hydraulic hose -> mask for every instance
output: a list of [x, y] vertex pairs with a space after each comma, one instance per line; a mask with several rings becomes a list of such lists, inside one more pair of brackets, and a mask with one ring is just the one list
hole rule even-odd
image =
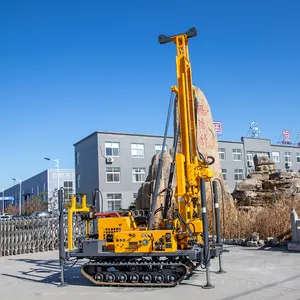
[[223, 223], [222, 226], [223, 224], [222, 232], [223, 240], [224, 242], [225, 228], [225, 211], [224, 194], [224, 188], [220, 179], [219, 178], [215, 178], [216, 181], [218, 181], [221, 189], [222, 199], [222, 213]]
[[188, 231], [190, 236], [192, 237], [193, 235], [193, 233], [189, 226], [185, 221], [178, 211], [177, 210], [177, 215], [180, 221], [184, 224]]
[[120, 214], [116, 212], [103, 212], [101, 213], [95, 213], [94, 216], [98, 217], [102, 217], [113, 216], [113, 215], [119, 218], [120, 218]]
[[204, 265], [205, 267], [209, 264], [210, 260], [210, 249], [208, 233], [208, 221], [207, 214], [206, 199], [206, 195], [205, 182], [204, 178], [201, 178], [200, 181], [200, 188], [202, 212], [203, 232], [204, 252]]
[[152, 197], [152, 201], [150, 214], [149, 218], [148, 229], [152, 229], [154, 221], [154, 213], [156, 206], [157, 199], [160, 182], [162, 171], [163, 155], [167, 137], [170, 120], [173, 103], [174, 101], [173, 92], [171, 92], [171, 96], [170, 97], [168, 113], [166, 123], [164, 136], [163, 141], [162, 150], [160, 154], [159, 159], [156, 177], [154, 191]]

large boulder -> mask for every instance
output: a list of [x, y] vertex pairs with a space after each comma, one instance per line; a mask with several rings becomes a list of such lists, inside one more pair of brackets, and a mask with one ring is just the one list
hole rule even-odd
[[[224, 184], [218, 150], [218, 142], [212, 115], [211, 112], [210, 107], [204, 94], [198, 87], [195, 87], [195, 92], [196, 120], [197, 126], [196, 135], [196, 139], [199, 151], [206, 157], [209, 156], [213, 156], [215, 161], [213, 165], [210, 166], [214, 173], [214, 177], [218, 179], [219, 195], [223, 194], [225, 199], [232, 199], [231, 195], [229, 194], [227, 186]], [[157, 169], [159, 156], [157, 154], [153, 159], [151, 163], [146, 181], [140, 189], [136, 203], [136, 209], [143, 209], [150, 210], [151, 204], [152, 194], [144, 196], [146, 192], [153, 192], [155, 181], [155, 177]], [[167, 186], [172, 154], [175, 149], [170, 149], [170, 151], [165, 153], [163, 161], [163, 172], [160, 184], [159, 191], [163, 191]], [[163, 205], [166, 193], [167, 192], [162, 192], [157, 200], [156, 209]], [[175, 105], [174, 114], [174, 132], [175, 132], [178, 120], [178, 109]], [[212, 201], [211, 196], [211, 187], [207, 182], [206, 187], [207, 201]], [[176, 173], [175, 173], [172, 184], [174, 193], [175, 192], [176, 182]], [[181, 152], [181, 140], [179, 139], [177, 150], [177, 154]], [[155, 225], [159, 220], [161, 214], [157, 213], [155, 221]], [[175, 200], [173, 196], [172, 201], [175, 205]]]
[[[196, 105], [197, 117], [197, 141], [198, 147], [201, 153], [203, 153], [205, 157], [210, 156], [214, 157], [215, 162], [210, 167], [214, 173], [214, 178], [219, 180], [224, 189], [225, 198], [230, 199], [229, 190], [225, 183], [223, 178], [221, 165], [218, 148], [219, 148], [217, 135], [215, 129], [214, 123], [210, 106], [203, 92], [200, 88], [196, 87], [195, 88]], [[207, 186], [207, 194], [210, 195], [210, 188], [208, 183]], [[221, 188], [219, 191], [219, 195], [221, 195]]]
[[[158, 167], [160, 153], [157, 154], [152, 157], [151, 165], [149, 167], [147, 176], [145, 181], [140, 188], [138, 194], [136, 201], [136, 210], [149, 210], [150, 208], [151, 197], [153, 193], [155, 185], [156, 176]], [[168, 180], [172, 158], [170, 152], [164, 151], [162, 158], [162, 171], [160, 183], [159, 191], [161, 191], [167, 187]], [[158, 196], [156, 206], [157, 209], [162, 204], [164, 204], [164, 199], [165, 193], [163, 193]]]

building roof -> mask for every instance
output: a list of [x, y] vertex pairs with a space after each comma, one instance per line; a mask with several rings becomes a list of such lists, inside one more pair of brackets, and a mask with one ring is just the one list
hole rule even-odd
[[[94, 132], [84, 138], [73, 144], [73, 146], [75, 146], [79, 144], [93, 136], [99, 134], [115, 135], [132, 136], [151, 137], [163, 138], [163, 136], [161, 135], [144, 134], [130, 133], [114, 132], [108, 131], [94, 131]], [[242, 136], [240, 141], [219, 140], [217, 142], [228, 143], [243, 144], [243, 139], [261, 140], [268, 141], [271, 146], [281, 147], [290, 148], [299, 148], [299, 146], [295, 145], [272, 144], [271, 140], [267, 138], [258, 138], [252, 137]], [[173, 136], [167, 136], [167, 138], [173, 138]]]
[[[163, 138], [163, 136], [161, 135], [159, 135], [144, 134], [128, 133], [116, 132], [100, 131], [95, 131], [86, 137], [73, 144], [73, 146], [75, 146], [88, 139], [93, 136], [97, 134], [117, 135], [130, 136], [135, 136], [148, 137], [152, 137]], [[167, 136], [167, 138], [173, 138], [173, 136]]]

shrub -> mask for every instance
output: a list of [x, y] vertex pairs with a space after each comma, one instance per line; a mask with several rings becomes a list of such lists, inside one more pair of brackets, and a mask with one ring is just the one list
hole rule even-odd
[[[220, 209], [221, 227], [222, 235], [225, 239], [242, 238], [247, 238], [252, 232], [259, 232], [260, 238], [264, 239], [268, 237], [277, 237], [282, 236], [283, 238], [291, 228], [290, 221], [290, 217], [291, 209], [294, 208], [300, 215], [300, 198], [283, 200], [272, 205], [267, 205], [264, 207], [251, 207], [244, 209], [238, 206], [234, 200], [224, 200], [224, 209], [222, 199], [219, 205]], [[212, 233], [212, 202], [208, 200], [207, 207], [209, 222], [209, 229]]]

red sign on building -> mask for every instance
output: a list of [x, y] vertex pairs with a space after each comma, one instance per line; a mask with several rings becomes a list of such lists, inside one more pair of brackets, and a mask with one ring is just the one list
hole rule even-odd
[[283, 134], [284, 141], [289, 141], [290, 139], [290, 132], [286, 130], [283, 130], [282, 134]]
[[221, 135], [222, 133], [222, 122], [218, 121], [214, 121], [215, 130], [218, 135]]

